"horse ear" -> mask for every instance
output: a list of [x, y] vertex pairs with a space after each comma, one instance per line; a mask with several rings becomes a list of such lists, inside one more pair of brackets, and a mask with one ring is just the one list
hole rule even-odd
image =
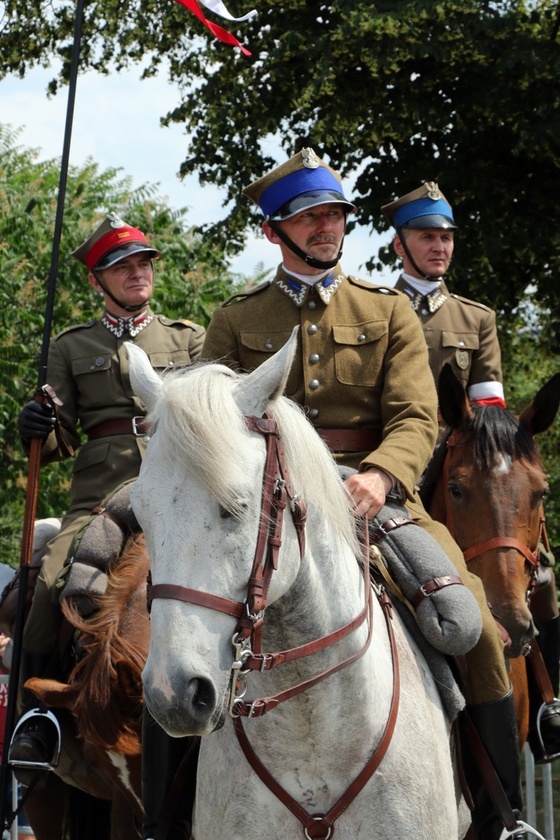
[[520, 423], [523, 425], [534, 435], [547, 430], [553, 423], [559, 408], [560, 402], [560, 373], [557, 373], [541, 388], [532, 402], [524, 409], [519, 418]]
[[283, 394], [295, 355], [297, 344], [298, 325], [292, 331], [290, 338], [279, 351], [269, 358], [253, 372], [241, 379], [235, 391], [235, 401], [244, 415], [261, 417], [266, 411], [268, 404], [273, 400]]
[[162, 384], [161, 377], [154, 371], [146, 354], [142, 349], [131, 342], [124, 342], [127, 354], [129, 365], [129, 373], [133, 390], [136, 395], [140, 397], [146, 406], [149, 412], [153, 410], [161, 392]]
[[449, 363], [445, 363], [440, 373], [437, 387], [440, 412], [447, 425], [454, 429], [459, 428], [463, 422], [471, 413], [471, 408], [464, 387], [455, 375]]

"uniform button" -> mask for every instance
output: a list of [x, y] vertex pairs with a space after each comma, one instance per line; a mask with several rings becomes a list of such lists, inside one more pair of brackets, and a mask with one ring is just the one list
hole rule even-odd
[[308, 334], [313, 335], [317, 333], [318, 328], [316, 325], [312, 324], [313, 325], [309, 325], [307, 329]]
[[459, 345], [460, 347], [464, 347], [465, 345], [464, 341], [459, 341]]
[[366, 337], [365, 334], [361, 333], [358, 336], [358, 341], [362, 342], [364, 341]]
[[309, 411], [309, 417], [313, 419], [316, 419], [319, 415], [319, 410], [315, 408], [314, 408]]
[[426, 309], [422, 309], [421, 312], [422, 315], [426, 315], [428, 314], [428, 310]]
[[316, 309], [317, 305], [317, 302], [314, 300], [309, 300], [307, 305], [308, 307], [308, 309], [312, 310]]
[[271, 341], [269, 340], [268, 339], [265, 343], [265, 349], [270, 350], [271, 350], [273, 346]]
[[168, 366], [168, 367], [172, 367], [174, 366], [174, 362], [173, 361], [169, 361]]
[[314, 353], [309, 356], [309, 363], [311, 364], [315, 364], [319, 361], [320, 357], [318, 354]]
[[98, 357], [95, 362], [95, 364], [98, 368], [99, 367], [105, 364], [105, 359], [102, 357]]
[[309, 386], [311, 390], [315, 390], [319, 388], [319, 384], [320, 386], [319, 380], [315, 379], [314, 379], [310, 381]]

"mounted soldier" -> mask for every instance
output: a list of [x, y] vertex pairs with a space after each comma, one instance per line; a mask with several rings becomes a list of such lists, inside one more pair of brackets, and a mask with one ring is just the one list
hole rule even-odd
[[[58, 647], [61, 624], [57, 584], [74, 538], [99, 503], [125, 481], [137, 477], [148, 439], [143, 424], [145, 410], [130, 386], [124, 341], [131, 341], [141, 346], [156, 369], [188, 365], [200, 356], [205, 330], [191, 321], [171, 319], [153, 312], [150, 306], [154, 283], [154, 263], [161, 255], [142, 232], [111, 213], [73, 254], [87, 269], [89, 283], [102, 296], [105, 307], [101, 316], [63, 330], [50, 343], [47, 371], [49, 401], [43, 403], [32, 400], [25, 405], [19, 416], [19, 429], [25, 448], [34, 437], [42, 440], [42, 465], [71, 456], [79, 448], [73, 471], [69, 506], [58, 534], [47, 546], [24, 631], [20, 679], [22, 686], [32, 676], [61, 677], [61, 664]], [[59, 729], [54, 716], [23, 690], [23, 716], [14, 731], [9, 756], [22, 783], [29, 784], [40, 770], [50, 768], [59, 750]]]
[[[444, 279], [452, 260], [457, 228], [452, 207], [435, 182], [427, 182], [420, 187], [383, 206], [381, 210], [396, 232], [393, 241], [394, 251], [402, 261], [402, 273], [394, 287], [406, 295], [422, 326], [427, 346], [430, 366], [436, 385], [445, 364], [449, 364], [466, 391], [470, 401], [475, 404], [505, 406], [501, 354], [496, 325], [496, 313], [488, 306], [451, 293]], [[554, 696], [558, 697], [560, 670], [560, 619], [553, 572], [554, 556], [541, 544], [539, 577], [531, 608], [538, 634], [538, 642], [550, 679]], [[530, 699], [530, 729], [528, 739], [537, 763], [550, 762], [560, 756], [560, 707], [557, 702], [543, 704], [543, 697], [534, 678], [532, 668], [528, 668]], [[428, 508], [431, 488], [436, 475], [429, 476], [430, 467], [424, 478], [421, 494], [424, 503]], [[447, 431], [441, 428], [440, 439]]]

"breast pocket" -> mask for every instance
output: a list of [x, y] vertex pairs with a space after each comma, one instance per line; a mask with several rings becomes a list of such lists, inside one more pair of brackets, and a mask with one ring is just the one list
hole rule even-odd
[[336, 377], [341, 384], [371, 387], [377, 387], [382, 385], [382, 378], [383, 362], [387, 348], [388, 332], [388, 322], [384, 320], [376, 320], [353, 325], [341, 325], [333, 327], [335, 366]]
[[109, 401], [115, 399], [114, 386], [114, 377], [112, 373], [113, 361], [110, 353], [100, 353], [72, 359], [72, 372], [79, 391], [82, 404], [90, 406], [99, 405], [99, 395], [104, 394], [103, 399]]
[[[291, 329], [275, 331], [240, 331], [240, 356], [239, 361], [242, 369], [249, 372], [256, 369], [269, 357], [280, 350], [290, 338], [292, 333]], [[285, 394], [292, 394], [297, 386], [298, 372], [298, 364], [294, 361], [285, 390]]]
[[477, 333], [444, 330], [442, 333], [442, 355], [443, 363], [449, 362], [456, 376], [464, 383], [468, 382], [472, 361], [472, 355], [479, 347], [479, 337]]

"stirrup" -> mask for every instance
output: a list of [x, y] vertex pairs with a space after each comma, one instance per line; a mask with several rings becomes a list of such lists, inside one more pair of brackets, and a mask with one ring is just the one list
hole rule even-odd
[[499, 839], [500, 840], [508, 840], [508, 838], [525, 837], [526, 833], [530, 836], [535, 837], [539, 840], [547, 840], [537, 830], [521, 820], [518, 820], [516, 827], [512, 831], [504, 827]]
[[556, 711], [560, 715], [560, 699], [555, 697], [551, 703], [542, 703], [538, 711], [535, 725], [535, 729], [542, 752], [542, 759], [540, 759], [540, 763], [548, 763], [560, 757], [560, 750], [550, 754], [547, 751], [545, 747], [541, 732], [541, 721], [543, 716], [546, 711], [551, 710]]
[[[34, 708], [23, 715], [18, 722], [13, 732], [8, 753], [8, 762], [12, 767], [43, 770], [55, 769], [58, 765], [61, 751], [62, 739], [61, 731], [59, 722], [51, 710], [42, 711], [38, 708]], [[56, 743], [53, 749], [53, 756], [50, 762], [36, 762], [13, 759], [11, 755], [14, 742], [19, 731], [26, 722], [32, 718], [37, 718], [39, 717], [46, 718], [50, 723], [54, 725], [56, 732]]]

